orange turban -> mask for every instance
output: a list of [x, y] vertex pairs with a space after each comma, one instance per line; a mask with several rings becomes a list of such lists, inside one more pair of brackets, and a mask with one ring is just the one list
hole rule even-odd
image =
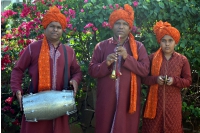
[[65, 15], [62, 14], [59, 9], [55, 6], [51, 7], [50, 7], [46, 14], [45, 14], [43, 19], [42, 22], [43, 27], [46, 29], [47, 26], [52, 22], [59, 22], [61, 25], [63, 30], [64, 29], [65, 29], [67, 25], [67, 23]]
[[166, 22], [165, 22], [160, 21], [156, 23], [153, 28], [155, 35], [156, 33], [157, 42], [160, 44], [161, 39], [166, 35], [168, 35], [172, 37], [175, 41], [175, 42], [177, 45], [180, 39], [180, 32], [174, 27], [172, 27], [170, 23]]
[[126, 4], [124, 5], [124, 9], [118, 9], [112, 12], [109, 18], [109, 23], [112, 29], [113, 27], [113, 26], [116, 21], [121, 19], [127, 22], [132, 29], [133, 25], [134, 17], [134, 12], [132, 7], [130, 5]]

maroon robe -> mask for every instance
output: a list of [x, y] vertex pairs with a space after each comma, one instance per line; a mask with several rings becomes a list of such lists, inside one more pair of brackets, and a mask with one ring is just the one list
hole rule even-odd
[[[89, 73], [92, 77], [97, 78], [97, 97], [95, 113], [96, 117], [96, 133], [110, 133], [114, 119], [115, 111], [117, 110], [115, 118], [115, 122], [113, 128], [113, 133], [138, 133], [139, 122], [140, 112], [140, 99], [141, 77], [147, 76], [149, 72], [149, 61], [148, 56], [146, 50], [144, 46], [141, 42], [136, 41], [138, 56], [138, 62], [133, 56], [130, 47], [128, 39], [126, 41], [124, 45], [122, 45], [126, 48], [128, 55], [125, 61], [122, 59], [121, 67], [121, 71], [122, 75], [120, 76], [119, 87], [119, 93], [118, 104], [116, 107], [116, 95], [115, 80], [111, 79], [110, 76], [112, 71], [112, 67], [108, 67], [106, 63], [106, 59], [109, 54], [114, 53], [114, 50], [117, 44], [118, 43], [111, 38], [97, 44], [94, 50], [93, 56], [89, 68]], [[130, 102], [130, 97], [131, 71], [137, 75], [137, 104], [136, 111], [132, 114], [128, 113]]]
[[[165, 133], [183, 133], [182, 124], [182, 106], [181, 93], [181, 89], [184, 88], [189, 87], [192, 81], [191, 74], [190, 66], [188, 61], [186, 57], [176, 52], [172, 53], [172, 57], [168, 60], [163, 56], [163, 61], [161, 67], [159, 76], [160, 75], [166, 75], [169, 77], [173, 77], [173, 84], [169, 86], [167, 85], [159, 85], [158, 92], [158, 102], [157, 106], [156, 117], [152, 119], [143, 118], [143, 120], [142, 133], [164, 133], [164, 122], [165, 124]], [[157, 84], [157, 80], [158, 76], [147, 76], [142, 80], [146, 85], [150, 85]], [[150, 57], [150, 61], [152, 61], [154, 53], [149, 56]]]
[[[38, 67], [38, 59], [42, 42], [41, 40], [33, 43], [28, 46], [25, 50], [16, 64], [12, 72], [11, 77], [11, 88], [14, 94], [15, 94], [17, 90], [23, 91], [21, 92], [24, 93], [21, 86], [22, 82], [22, 79], [24, 71], [28, 68], [28, 72], [32, 81], [33, 85], [33, 91], [34, 93], [38, 92], [38, 80], [39, 76]], [[68, 116], [66, 115], [60, 117], [53, 120], [44, 120], [36, 122], [37, 123], [31, 122], [26, 122], [25, 119], [24, 114], [23, 116], [21, 126], [21, 133], [68, 133], [70, 132], [68, 124]], [[51, 43], [50, 45], [49, 43], [50, 49], [50, 65], [51, 83], [52, 89], [57, 90], [61, 90], [63, 89], [64, 81], [64, 72], [65, 58], [63, 48], [60, 44], [56, 50]], [[68, 79], [70, 80], [72, 79], [78, 82], [79, 84], [82, 77], [82, 73], [81, 72], [80, 67], [77, 62], [74, 50], [70, 47], [65, 45], [67, 51], [68, 61]]]

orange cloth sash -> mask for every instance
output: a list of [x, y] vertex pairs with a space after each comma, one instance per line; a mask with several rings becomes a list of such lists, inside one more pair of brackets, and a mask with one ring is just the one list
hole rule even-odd
[[[130, 102], [129, 113], [131, 113], [131, 114], [135, 112], [136, 111], [137, 101], [137, 78], [135, 73], [131, 72], [131, 82], [130, 97]], [[136, 42], [133, 35], [130, 33], [129, 34], [129, 38], [130, 46], [133, 56], [136, 60], [138, 59], [137, 48]]]
[[[158, 84], [153, 84], [155, 85], [151, 85], [150, 88], [147, 100], [145, 109], [144, 114], [144, 118], [148, 118], [152, 119], [155, 118], [156, 114], [157, 105], [158, 97]], [[153, 58], [152, 62], [151, 71], [151, 75], [153, 76], [157, 76], [159, 75], [162, 62], [163, 58], [162, 57], [162, 51], [160, 47], [156, 52]]]
[[38, 61], [39, 77], [38, 92], [48, 90], [52, 89], [51, 88], [50, 72], [50, 55], [48, 43], [45, 35], [44, 38], [45, 39], [43, 39], [41, 48]]

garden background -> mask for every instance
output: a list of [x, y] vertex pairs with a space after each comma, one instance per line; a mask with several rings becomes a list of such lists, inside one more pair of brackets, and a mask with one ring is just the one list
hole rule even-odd
[[[176, 51], [179, 52], [187, 57], [190, 63], [192, 72], [192, 84], [188, 89], [184, 88], [181, 93], [182, 93], [183, 105], [182, 104], [183, 114], [183, 125], [185, 132], [200, 132], [200, 55], [200, 0], [139, 0], [135, 1], [125, 0], [68, 0], [64, 1], [48, 0], [49, 1], [42, 0], [35, 2], [13, 3], [8, 6], [5, 11], [1, 13], [1, 133], [18, 133], [20, 129], [21, 114], [19, 110], [19, 106], [17, 100], [14, 98], [10, 89], [10, 77], [11, 71], [17, 60], [23, 52], [24, 48], [34, 41], [43, 38], [43, 29], [41, 25], [41, 20], [48, 7], [55, 4], [67, 18], [68, 26], [62, 37], [62, 42], [74, 48], [83, 73], [83, 80], [79, 86], [79, 91], [77, 97], [76, 97], [78, 112], [70, 117], [70, 126], [73, 133], [77, 132], [84, 133], [93, 133], [95, 126], [95, 117], [94, 117], [96, 81], [89, 76], [87, 71], [89, 62], [94, 48], [97, 43], [112, 36], [112, 34], [108, 22], [109, 15], [114, 10], [123, 7], [124, 4], [128, 3], [134, 8], [135, 16], [134, 26], [132, 31], [135, 36], [136, 40], [143, 42], [149, 54], [156, 51], [158, 47], [152, 28], [155, 23], [160, 20], [167, 21], [179, 30], [181, 34], [181, 39], [178, 46], [176, 47]], [[29, 85], [30, 79], [25, 72], [22, 86], [25, 92]], [[146, 86], [143, 87], [141, 94], [142, 97], [141, 102], [142, 106], [146, 98]]]

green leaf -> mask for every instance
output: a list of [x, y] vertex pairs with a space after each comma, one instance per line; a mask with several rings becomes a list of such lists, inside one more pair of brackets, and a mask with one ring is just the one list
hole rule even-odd
[[188, 7], [184, 6], [183, 8], [183, 12], [186, 12], [188, 9]]
[[144, 5], [142, 7], [147, 10], [148, 10], [148, 7]]
[[92, 3], [96, 3], [96, 0], [91, 0]]
[[164, 9], [164, 3], [163, 2], [159, 2], [159, 7], [163, 9]]
[[200, 27], [198, 25], [197, 29], [200, 33]]

